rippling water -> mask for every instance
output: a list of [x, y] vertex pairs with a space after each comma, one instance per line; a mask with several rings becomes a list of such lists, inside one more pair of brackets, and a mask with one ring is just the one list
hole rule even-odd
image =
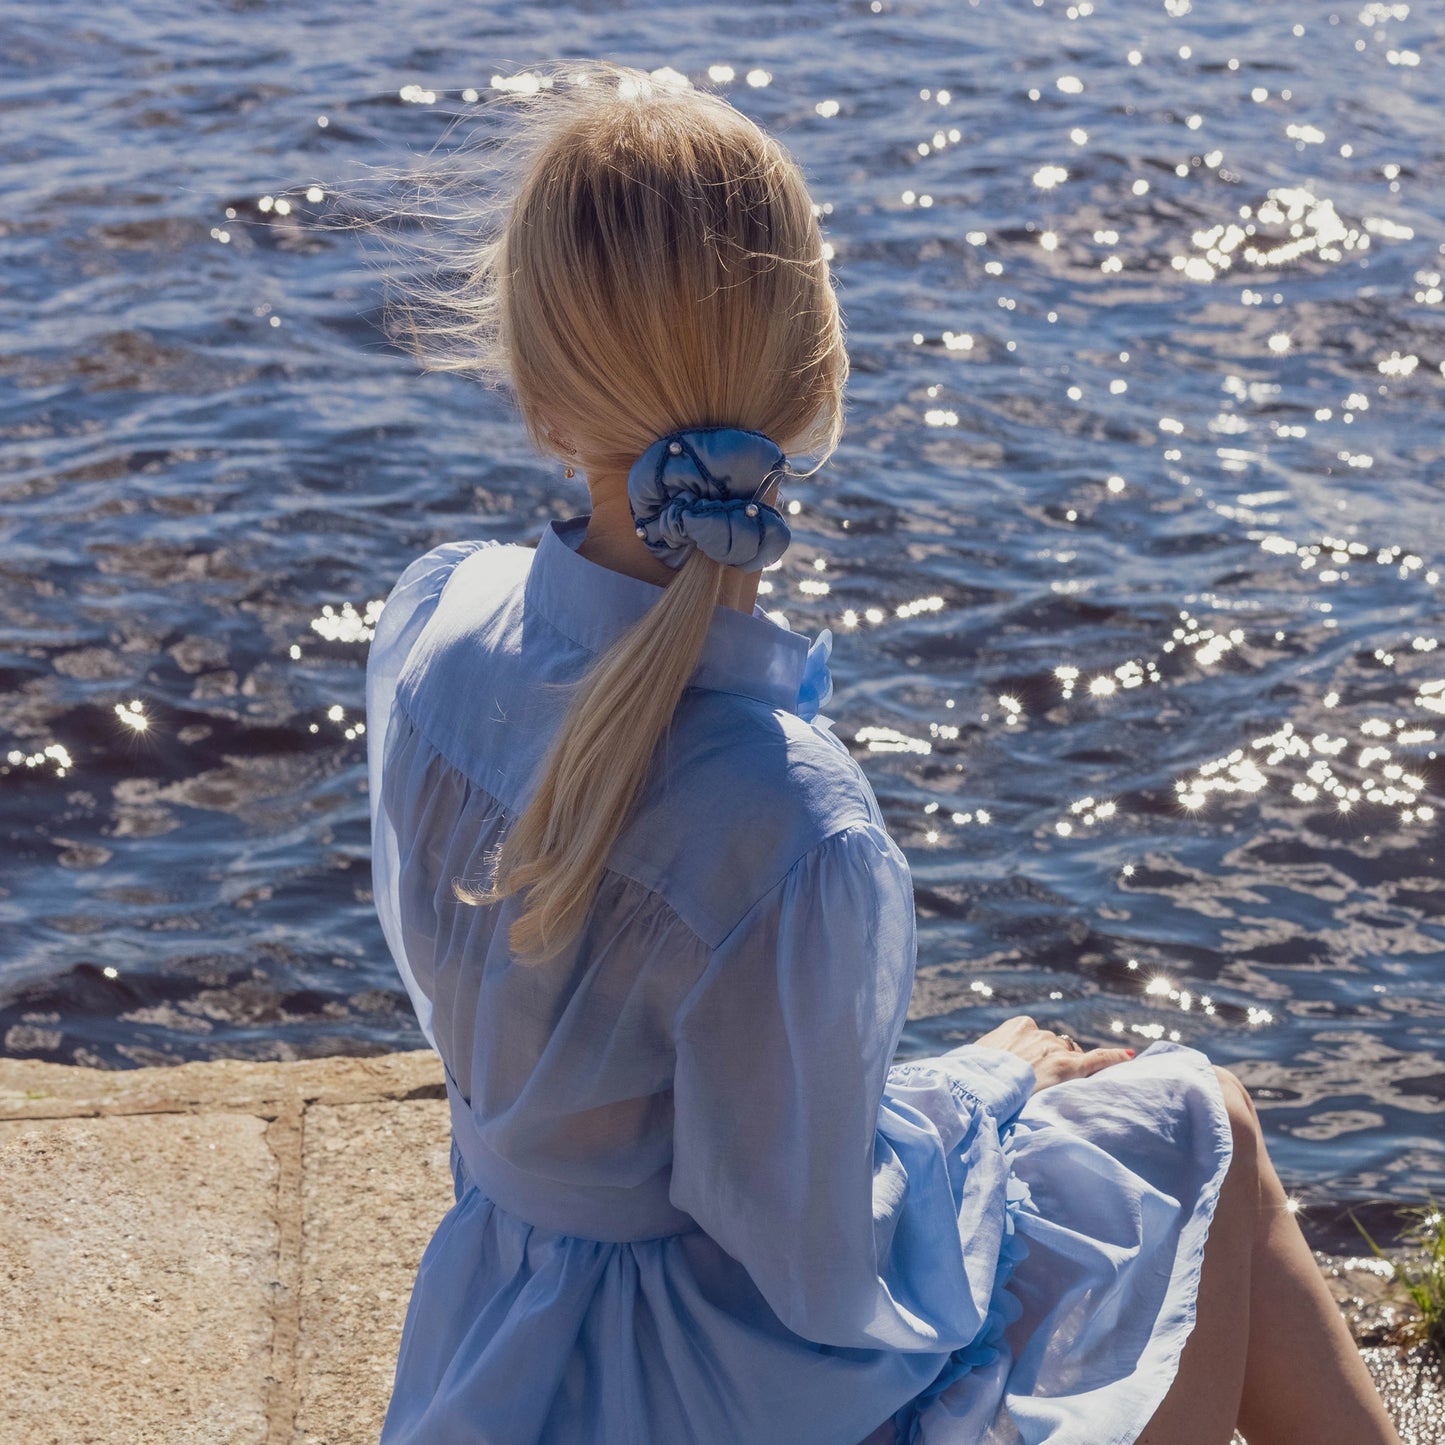
[[368, 624], [402, 565], [438, 540], [480, 535], [532, 541], [548, 518], [581, 510], [578, 488], [530, 455], [504, 400], [453, 376], [422, 376], [381, 338], [375, 255], [326, 220], [344, 178], [428, 148], [455, 112], [487, 119], [494, 85], [554, 56], [598, 54], [711, 82], [784, 137], [811, 178], [836, 257], [854, 364], [848, 440], [820, 478], [795, 487], [797, 541], [764, 599], [800, 630], [835, 629], [836, 729], [862, 757], [914, 867], [924, 935], [909, 1050], [937, 1048], [1023, 1010], [1092, 1042], [1180, 1037], [1235, 1067], [1257, 1090], [1283, 1171], [1309, 1204], [1397, 1199], [1445, 1189], [1439, 730], [1445, 727], [1439, 404], [1445, 366], [1445, 161], [1439, 29], [1409, 5], [900, 3], [475, 7], [442, 4], [9, 2], [0, 16], [0, 107], [4, 116], [0, 394], [0, 1024], [7, 1053], [120, 1067], [190, 1058], [377, 1051], [421, 1042], [371, 911], [361, 703]]

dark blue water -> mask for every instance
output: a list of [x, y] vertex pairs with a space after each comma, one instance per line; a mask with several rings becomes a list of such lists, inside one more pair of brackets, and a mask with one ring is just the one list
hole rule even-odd
[[829, 468], [795, 489], [797, 541], [764, 598], [800, 630], [835, 629], [837, 730], [862, 757], [915, 870], [923, 948], [909, 1052], [964, 1039], [1024, 1010], [1089, 1042], [1182, 1038], [1235, 1067], [1256, 1088], [1284, 1174], [1316, 1210], [1445, 1190], [1445, 893], [1439, 888], [1445, 673], [1439, 401], [1445, 381], [1445, 161], [1439, 16], [1428, 6], [927, 2], [476, 6], [9, 0], [0, 17], [0, 838], [0, 1028], [8, 1054], [121, 1067], [203, 1057], [372, 1052], [420, 1044], [371, 910], [361, 705], [368, 618], [408, 559], [447, 537], [535, 538], [546, 519], [582, 510], [578, 487], [532, 457], [505, 400], [455, 376], [423, 375], [383, 338], [377, 251], [333, 214], [366, 169], [427, 151], [457, 113], [488, 133], [493, 81], [555, 56], [599, 55], [712, 82], [791, 145], [826, 207], [854, 360], [849, 435]]

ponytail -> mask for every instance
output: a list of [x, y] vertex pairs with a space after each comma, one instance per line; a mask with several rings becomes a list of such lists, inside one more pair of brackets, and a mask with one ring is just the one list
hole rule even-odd
[[[783, 453], [824, 458], [839, 441], [847, 364], [842, 325], [818, 218], [800, 171], [783, 147], [719, 96], [622, 66], [568, 63], [531, 93], [500, 97], [517, 123], [496, 200], [468, 205], [466, 175], [476, 157], [463, 150], [456, 202], [444, 191], [439, 213], [456, 231], [448, 262], [399, 314], [400, 337], [430, 368], [508, 380], [538, 450], [584, 472], [594, 493], [617, 500], [631, 469], [656, 440], [685, 428], [739, 428], [762, 435]], [[556, 956], [581, 929], [611, 850], [636, 803], [681, 695], [697, 666], [722, 587], [722, 551], [699, 548], [678, 570], [656, 605], [600, 658], [580, 684], [540, 770], [531, 799], [501, 843], [488, 879], [452, 885], [458, 899], [479, 905], [524, 895], [508, 936], [514, 955], [529, 963]], [[661, 514], [648, 522], [650, 546], [670, 524]]]
[[638, 797], [652, 759], [699, 660], [720, 593], [723, 568], [700, 550], [694, 551], [659, 601], [602, 656], [584, 681], [543, 764], [539, 785], [497, 853], [491, 884], [484, 891], [456, 883], [456, 895], [465, 903], [494, 903], [527, 889], [523, 912], [511, 925], [507, 941], [520, 962], [540, 963], [553, 956], [578, 933], [593, 899], [607, 858]]

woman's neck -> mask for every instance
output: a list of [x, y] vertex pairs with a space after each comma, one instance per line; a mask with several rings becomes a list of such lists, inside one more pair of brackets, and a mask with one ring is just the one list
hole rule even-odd
[[[592, 496], [592, 510], [584, 539], [577, 552], [588, 561], [625, 575], [665, 587], [676, 578], [678, 572], [654, 557], [637, 535], [627, 500], [625, 481], [620, 488], [589, 485]], [[719, 603], [751, 615], [755, 606], [760, 574], [730, 567], [724, 568]]]

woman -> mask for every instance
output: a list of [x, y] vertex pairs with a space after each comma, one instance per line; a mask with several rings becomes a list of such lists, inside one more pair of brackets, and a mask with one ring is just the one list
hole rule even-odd
[[647, 1442], [874, 1442], [1224, 1445], [1237, 1422], [1252, 1442], [1393, 1442], [1396, 1438], [1288, 1209], [1244, 1088], [1191, 1048], [1085, 1049], [1023, 1017], [941, 1057], [890, 1067], [907, 1011], [916, 941], [909, 874], [861, 770], [815, 715], [828, 696], [827, 637], [812, 645], [756, 610], [757, 580], [790, 540], [777, 492], [789, 451], [825, 455], [838, 441], [846, 357], [822, 242], [802, 176], [777, 144], [716, 96], [598, 65], [541, 90], [522, 133], [527, 166], [502, 224], [420, 342], [448, 341], [452, 363], [504, 371], [534, 442], [586, 477], [590, 514], [547, 529], [536, 550], [481, 541], [445, 544], [406, 569], [380, 616], [367, 671], [376, 904], [423, 1028], [447, 1067], [456, 1199], [421, 1260], [382, 1440], [397, 1445]]

